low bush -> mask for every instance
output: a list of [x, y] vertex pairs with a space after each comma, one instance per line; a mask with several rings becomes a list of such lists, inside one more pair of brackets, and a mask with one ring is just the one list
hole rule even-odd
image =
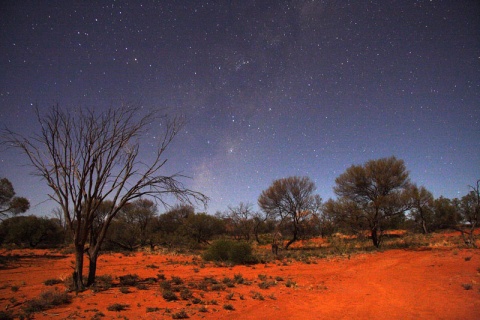
[[128, 274], [124, 276], [120, 276], [120, 285], [123, 286], [134, 286], [138, 283], [139, 279], [139, 276], [135, 274]]
[[115, 303], [107, 307], [107, 310], [112, 311], [121, 311], [125, 310], [130, 306], [126, 304], [124, 304]]
[[71, 296], [65, 291], [61, 291], [56, 289], [54, 290], [50, 290], [42, 292], [38, 298], [33, 299], [26, 302], [25, 309], [24, 307], [25, 312], [30, 313], [42, 311], [61, 305], [71, 303]]
[[172, 314], [172, 318], [175, 319], [185, 319], [189, 318], [188, 314], [183, 310], [182, 311]]
[[178, 300], [178, 299], [177, 295], [173, 292], [169, 290], [165, 290], [162, 294], [162, 297], [167, 301], [174, 301]]
[[239, 242], [225, 239], [215, 241], [203, 254], [203, 258], [208, 261], [230, 262], [234, 264], [245, 264], [254, 263], [258, 261], [253, 254], [253, 250], [251, 244], [246, 242]]
[[59, 279], [48, 279], [44, 281], [44, 284], [47, 286], [51, 286], [62, 283], [63, 281]]

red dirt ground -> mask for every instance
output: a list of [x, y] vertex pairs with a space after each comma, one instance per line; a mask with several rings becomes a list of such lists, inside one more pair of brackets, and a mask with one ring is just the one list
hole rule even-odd
[[[148, 284], [145, 291], [130, 286], [129, 293], [121, 293], [118, 285], [106, 291], [95, 293], [89, 289], [75, 297], [73, 292], [73, 303], [34, 314], [34, 319], [90, 319], [96, 314], [103, 313], [102, 319], [126, 318], [131, 319], [171, 319], [173, 314], [183, 310], [193, 319], [199, 318], [210, 319], [474, 319], [480, 316], [480, 249], [430, 248], [419, 250], [394, 250], [326, 259], [313, 260], [309, 263], [285, 261], [249, 266], [219, 267], [212, 264], [203, 265], [199, 257], [143, 253], [138, 253], [128, 256], [120, 254], [106, 254], [99, 257], [98, 275], [110, 274], [114, 279], [114, 284], [118, 284], [119, 275], [136, 274], [143, 279], [162, 273], [169, 279], [173, 276], [180, 277], [186, 286], [200, 283], [206, 277], [213, 277], [220, 282], [226, 277], [233, 278], [235, 274], [240, 274], [252, 284], [237, 284], [232, 288], [227, 287], [220, 291], [192, 289], [193, 295], [205, 302], [204, 312], [199, 312], [202, 305], [183, 300], [167, 302], [163, 299], [159, 283]], [[1, 250], [0, 255], [13, 258], [0, 271], [0, 310], [20, 311], [26, 300], [38, 297], [41, 292], [53, 288], [42, 284], [46, 279], [64, 279], [71, 274], [73, 257], [49, 250]], [[114, 303], [129, 304], [127, 310], [117, 312], [106, 309]], [[266, 275], [268, 281], [277, 283], [266, 289], [261, 289], [259, 275]], [[224, 304], [231, 304], [235, 310], [224, 310]], [[285, 286], [288, 280], [297, 284], [290, 287]], [[147, 308], [159, 308], [153, 312], [146, 312]], [[472, 285], [469, 291], [463, 287], [467, 284]], [[58, 288], [64, 290], [64, 285], [59, 283]], [[12, 290], [12, 286], [18, 287], [18, 291]], [[258, 299], [259, 293], [265, 300]], [[226, 296], [233, 292], [231, 299]], [[216, 305], [210, 300], [217, 300]]]

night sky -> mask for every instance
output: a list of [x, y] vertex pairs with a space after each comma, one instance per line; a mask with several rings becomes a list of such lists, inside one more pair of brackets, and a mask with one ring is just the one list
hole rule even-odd
[[[297, 0], [289, 1], [94, 1], [32, 1], [7, 1], [0, 3], [0, 125], [27, 134], [39, 129], [33, 112], [35, 105], [44, 110], [57, 103], [65, 109], [93, 107], [99, 110], [115, 105], [128, 104], [164, 108], [171, 115], [185, 115], [189, 121], [167, 153], [169, 161], [165, 173], [181, 172], [193, 178], [183, 182], [211, 198], [207, 211], [212, 214], [243, 202], [256, 203], [258, 196], [276, 179], [293, 175], [308, 176], [317, 184], [317, 191], [324, 200], [333, 197], [334, 180], [349, 166], [392, 155], [404, 160], [412, 181], [429, 189], [436, 197], [462, 197], [480, 176], [480, 1], [328, 1]], [[48, 187], [25, 166], [27, 159], [12, 151], [0, 153], [0, 175], [11, 180], [19, 196], [29, 197], [32, 207], [28, 214], [48, 215], [56, 203], [46, 202]], [[145, 139], [143, 156], [147, 162], [158, 133], [155, 128]]]

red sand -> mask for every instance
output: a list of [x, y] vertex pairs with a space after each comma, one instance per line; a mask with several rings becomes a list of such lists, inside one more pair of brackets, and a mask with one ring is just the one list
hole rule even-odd
[[[207, 312], [200, 312], [201, 305], [182, 300], [167, 302], [163, 299], [158, 283], [148, 284], [147, 290], [139, 290], [133, 287], [129, 288], [130, 293], [121, 293], [119, 286], [97, 293], [87, 290], [74, 297], [71, 304], [34, 314], [34, 319], [91, 319], [98, 311], [106, 315], [102, 319], [126, 318], [131, 319], [171, 319], [173, 314], [183, 310], [192, 318], [221, 319], [474, 319], [480, 316], [480, 251], [471, 249], [438, 248], [422, 250], [393, 250], [368, 254], [360, 254], [347, 258], [318, 259], [309, 264], [298, 262], [280, 262], [251, 266], [217, 267], [212, 264], [201, 265], [199, 257], [163, 255], [139, 253], [129, 256], [118, 254], [106, 254], [99, 257], [98, 274], [110, 274], [118, 285], [118, 277], [127, 274], [137, 274], [140, 278], [155, 277], [161, 272], [170, 280], [172, 275], [182, 278], [186, 284], [199, 282], [207, 276], [213, 276], [220, 282], [226, 277], [233, 278], [237, 273], [253, 283], [249, 285], [240, 284], [222, 291], [203, 291], [192, 288], [193, 296], [205, 301]], [[46, 250], [2, 250], [1, 255], [17, 255], [21, 258], [9, 263], [7, 268], [0, 269], [0, 309], [19, 311], [25, 301], [38, 296], [41, 292], [50, 288], [43, 284], [44, 280], [56, 278], [64, 279], [71, 274], [73, 256]], [[259, 288], [259, 274], [266, 275], [270, 282], [279, 276], [284, 280], [267, 289]], [[107, 307], [114, 303], [129, 304], [128, 309], [120, 312], [108, 311]], [[288, 279], [296, 283], [295, 287], [285, 287]], [[265, 300], [253, 299], [254, 293], [260, 293]], [[235, 310], [231, 311], [223, 308], [224, 304], [231, 304]], [[146, 312], [147, 307], [160, 309], [154, 312]], [[463, 284], [473, 285], [470, 290], [464, 289]], [[233, 300], [227, 299], [228, 293], [233, 293]], [[11, 286], [18, 286], [18, 291], [12, 291]], [[209, 303], [213, 299], [217, 301], [217, 306]], [[64, 290], [64, 285], [60, 284], [57, 288]]]

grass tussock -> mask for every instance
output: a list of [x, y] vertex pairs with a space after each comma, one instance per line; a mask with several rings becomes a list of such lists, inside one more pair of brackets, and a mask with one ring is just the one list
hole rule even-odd
[[28, 301], [26, 303], [24, 310], [26, 313], [30, 313], [39, 312], [56, 307], [62, 305], [71, 303], [71, 296], [65, 291], [61, 291], [55, 288], [55, 289], [42, 292], [39, 297]]

